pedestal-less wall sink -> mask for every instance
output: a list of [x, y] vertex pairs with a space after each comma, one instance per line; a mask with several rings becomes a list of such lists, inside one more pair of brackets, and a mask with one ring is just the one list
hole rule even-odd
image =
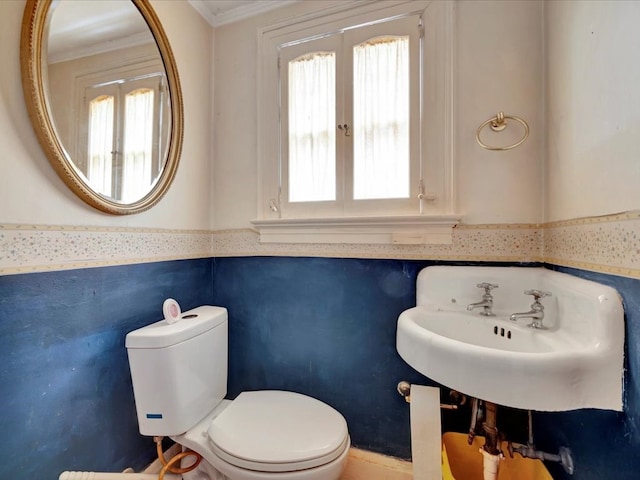
[[[554, 411], [587, 408], [622, 410], [624, 327], [624, 316], [620, 298], [615, 289], [569, 275], [540, 268], [434, 266], [420, 271], [417, 282], [417, 306], [401, 313], [397, 328], [397, 349], [402, 358], [420, 373], [448, 387], [483, 400], [517, 408], [545, 411]], [[541, 328], [531, 328], [531, 318], [511, 319], [513, 313], [531, 312], [532, 298], [524, 295], [524, 291], [534, 289], [552, 294], [539, 299], [545, 310]], [[481, 283], [499, 285], [488, 293], [493, 297], [491, 310], [496, 316], [485, 316], [486, 310], [482, 307], [469, 311], [467, 305], [481, 302], [485, 291], [476, 287]]]

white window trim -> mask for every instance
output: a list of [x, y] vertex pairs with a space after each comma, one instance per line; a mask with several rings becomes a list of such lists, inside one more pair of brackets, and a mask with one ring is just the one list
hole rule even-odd
[[456, 215], [433, 215], [427, 216], [415, 215], [413, 216], [349, 217], [298, 219], [300, 218], [283, 219], [252, 220], [253, 225], [259, 230], [261, 243], [298, 243], [359, 244], [403, 244], [407, 245], [432, 244], [444, 245], [452, 244], [452, 232], [459, 219]]
[[[460, 222], [460, 215], [455, 214], [453, 148], [454, 128], [453, 116], [454, 106], [453, 60], [454, 42], [454, 13], [455, 3], [423, 0], [370, 2], [365, 0], [349, 3], [333, 2], [318, 12], [314, 12], [263, 28], [258, 31], [257, 97], [258, 169], [258, 218], [250, 222], [259, 230], [261, 242], [298, 243], [348, 243], [447, 244], [451, 242], [453, 228]], [[424, 73], [425, 102], [440, 120], [423, 129], [422, 160], [425, 169], [432, 173], [426, 175], [424, 188], [420, 197], [420, 215], [393, 215], [381, 217], [281, 218], [278, 210], [269, 207], [279, 204], [279, 185], [278, 142], [273, 140], [280, 137], [275, 120], [280, 114], [273, 105], [273, 92], [277, 91], [277, 73], [271, 52], [277, 51], [278, 45], [297, 38], [323, 34], [353, 25], [355, 15], [361, 24], [425, 10], [425, 56], [431, 59]]]

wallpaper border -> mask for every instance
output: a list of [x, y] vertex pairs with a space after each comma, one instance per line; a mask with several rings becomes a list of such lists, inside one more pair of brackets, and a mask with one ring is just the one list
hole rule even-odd
[[146, 263], [173, 260], [211, 257], [211, 232], [202, 230], [181, 230], [107, 227], [28, 225], [0, 224], [0, 275], [108, 266], [139, 263]]
[[640, 279], [640, 210], [601, 216], [550, 222], [543, 224], [506, 224], [458, 225], [453, 231], [452, 245], [306, 244], [260, 244], [258, 231], [251, 229], [205, 230], [183, 230], [128, 227], [109, 227], [0, 224], [0, 275], [84, 268], [196, 258], [246, 256], [272, 256], [405, 259], [426, 260], [503, 262], [542, 262]]
[[613, 214], [545, 223], [542, 255], [546, 263], [635, 278], [640, 278], [640, 210]]
[[530, 262], [540, 261], [541, 232], [537, 225], [496, 225], [466, 226], [458, 225], [453, 231], [453, 243], [449, 245], [398, 245], [376, 244], [288, 244], [260, 243], [258, 233], [250, 229], [229, 230], [213, 232], [213, 250], [216, 257], [249, 256], [289, 256], [300, 257], [304, 256], [329, 257], [434, 260], [500, 261], [509, 262], [517, 261]]

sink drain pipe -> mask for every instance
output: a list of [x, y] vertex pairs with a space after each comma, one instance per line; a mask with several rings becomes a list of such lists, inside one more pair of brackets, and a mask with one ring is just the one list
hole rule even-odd
[[[497, 405], [490, 402], [484, 402], [485, 417], [482, 426], [485, 436], [485, 445], [479, 450], [483, 457], [483, 480], [497, 480], [500, 461], [505, 457], [499, 448], [499, 433], [496, 426]], [[528, 445], [508, 443], [508, 452], [512, 458], [515, 452], [526, 458], [538, 459], [542, 461], [550, 461], [559, 463], [569, 475], [573, 475], [575, 469], [571, 449], [561, 446], [557, 455], [538, 450], [534, 447], [533, 438], [532, 413], [529, 409], [528, 414]], [[479, 406], [479, 400], [474, 398], [471, 402], [472, 408], [472, 419], [467, 443], [472, 444], [475, 433], [476, 425], [482, 415]], [[440, 405], [441, 409], [457, 409], [459, 405], [465, 404], [467, 399], [463, 394], [452, 390], [449, 394], [456, 403]], [[409, 382], [402, 381], [397, 384], [397, 392], [406, 399], [407, 404], [411, 401], [410, 394], [411, 386]]]
[[[496, 427], [497, 405], [489, 402], [485, 402], [485, 421], [482, 426], [486, 436], [485, 445], [479, 450], [483, 457], [483, 480], [496, 480], [497, 478], [500, 462], [504, 457], [498, 446], [498, 431]], [[459, 405], [464, 405], [467, 400], [466, 396], [458, 392], [452, 390], [449, 395], [454, 403], [450, 404], [441, 404], [440, 409], [457, 409]], [[411, 400], [410, 394], [411, 386], [407, 381], [400, 381], [397, 386], [398, 393], [405, 398], [405, 401], [409, 403]], [[474, 401], [474, 407], [477, 413], [477, 401]]]
[[483, 480], [496, 480], [498, 475], [499, 467], [500, 462], [504, 457], [499, 447], [499, 433], [497, 427], [497, 404], [490, 402], [484, 402], [485, 408], [485, 420], [482, 425], [485, 435], [485, 444], [479, 450], [483, 457]]

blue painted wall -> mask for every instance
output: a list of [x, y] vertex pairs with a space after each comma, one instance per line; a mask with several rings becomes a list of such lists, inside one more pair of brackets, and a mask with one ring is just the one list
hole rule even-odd
[[[361, 448], [406, 458], [410, 456], [408, 409], [394, 391], [397, 380], [404, 379], [418, 383], [430, 383], [401, 360], [395, 350], [395, 326], [398, 314], [415, 303], [415, 280], [419, 270], [434, 262], [304, 258], [221, 258], [214, 261], [215, 303], [228, 306], [230, 315], [230, 364], [229, 393], [231, 398], [244, 389], [283, 388], [313, 395], [336, 407], [347, 419], [354, 444]], [[571, 478], [556, 463], [548, 466], [555, 479], [593, 480], [637, 480], [640, 476], [640, 388], [637, 371], [640, 361], [640, 280], [567, 269], [558, 270], [613, 286], [621, 293], [625, 305], [627, 333], [626, 409], [624, 413], [593, 410], [559, 413], [535, 413], [534, 432], [538, 447], [555, 454], [560, 446], [572, 448], [577, 471]], [[501, 407], [498, 416], [499, 427], [512, 441], [527, 442], [526, 412]], [[444, 430], [467, 431], [470, 417], [467, 408], [457, 412], [443, 412]]]
[[219, 258], [214, 263], [215, 303], [228, 307], [230, 320], [229, 330], [230, 346], [229, 396], [233, 398], [242, 390], [263, 389], [285, 389], [311, 395], [333, 406], [346, 417], [354, 446], [406, 458], [410, 457], [409, 407], [395, 390], [400, 379], [422, 384], [429, 382], [405, 363], [398, 355], [395, 346], [396, 321], [402, 311], [415, 305], [415, 285], [417, 273], [427, 263], [405, 261], [308, 258]]
[[0, 276], [0, 417], [1, 446], [0, 478], [18, 480], [55, 480], [63, 470], [120, 471], [129, 466], [141, 469], [155, 457], [155, 447], [152, 440], [139, 436], [124, 340], [127, 332], [162, 318], [162, 301], [172, 295], [187, 309], [210, 301], [212, 294], [212, 260], [205, 259], [8, 276]]
[[549, 469], [556, 480], [638, 480], [640, 476], [640, 280], [567, 268], [548, 266], [552, 269], [611, 286], [616, 289], [622, 297], [625, 313], [626, 340], [625, 353], [625, 407], [622, 413], [600, 410], [586, 410], [558, 413], [545, 413], [535, 412], [534, 417], [534, 434], [539, 448], [556, 453], [559, 446], [567, 446], [572, 450], [577, 469], [573, 476], [567, 475], [561, 467], [550, 464]]
[[[383, 260], [248, 257], [195, 260], [0, 277], [0, 427], [4, 435], [0, 478], [54, 480], [62, 470], [118, 470], [130, 466], [141, 468], [155, 457], [154, 445], [138, 433], [124, 340], [125, 333], [160, 318], [162, 300], [173, 295], [185, 309], [208, 303], [226, 306], [230, 313], [230, 351], [229, 398], [244, 390], [270, 388], [288, 389], [315, 396], [338, 408], [347, 418], [353, 442], [358, 447], [406, 458], [410, 455], [409, 408], [394, 390], [399, 379], [422, 384], [430, 382], [401, 361], [395, 349], [395, 329], [398, 313], [415, 304], [415, 282], [418, 271], [434, 262]], [[623, 296], [627, 318], [627, 366], [626, 411], [622, 413], [589, 410], [551, 414], [536, 413], [533, 420], [538, 447], [554, 453], [561, 444], [574, 450], [577, 472], [572, 478], [550, 464], [554, 478], [579, 480], [636, 479], [640, 476], [640, 383], [638, 377], [640, 334], [640, 281], [561, 268], [563, 271], [614, 286]], [[498, 421], [512, 439], [524, 441], [526, 419], [522, 412], [501, 408]], [[468, 411], [443, 413], [445, 430], [466, 430], [469, 420]]]

